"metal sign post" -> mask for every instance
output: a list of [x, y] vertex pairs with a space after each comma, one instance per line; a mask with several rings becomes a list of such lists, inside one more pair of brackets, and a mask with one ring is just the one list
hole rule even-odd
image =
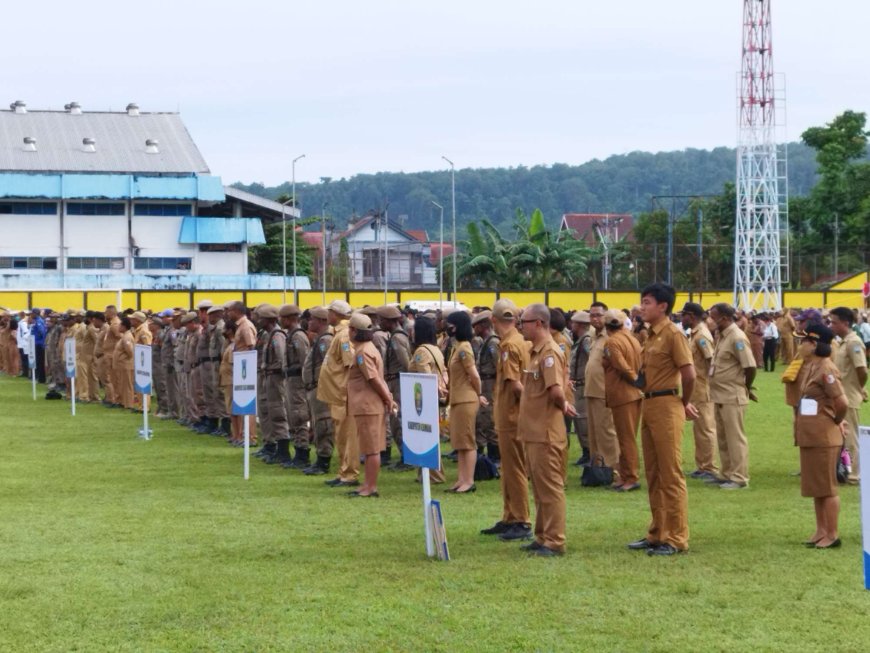
[[66, 376], [71, 388], [71, 412], [72, 416], [76, 416], [76, 388], [75, 384], [76, 372], [76, 343], [74, 337], [67, 337], [64, 343], [65, 349], [65, 366]]
[[32, 392], [33, 400], [36, 401], [36, 354], [35, 335], [30, 335], [29, 340], [28, 360], [31, 374], [32, 386]]
[[148, 422], [149, 410], [149, 402], [152, 389], [152, 350], [150, 345], [135, 345], [134, 360], [134, 391], [142, 395], [143, 421], [143, 428], [139, 430], [139, 437], [146, 440], [151, 440], [152, 432], [149, 428]]
[[233, 352], [233, 380], [232, 415], [244, 415], [244, 449], [243, 478], [248, 481], [250, 472], [250, 424], [249, 415], [257, 415], [257, 350]]

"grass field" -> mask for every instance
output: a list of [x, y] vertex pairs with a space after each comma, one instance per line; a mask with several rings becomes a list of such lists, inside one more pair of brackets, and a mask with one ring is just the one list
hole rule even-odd
[[[31, 401], [29, 382], [0, 377], [0, 651], [866, 651], [870, 646], [870, 593], [863, 589], [857, 487], [842, 488], [841, 550], [815, 551], [800, 546], [814, 528], [811, 500], [800, 498], [797, 457], [777, 375], [759, 373], [761, 403], [748, 409], [751, 488], [727, 493], [689, 480], [691, 552], [668, 560], [626, 551], [625, 543], [644, 535], [648, 517], [645, 492], [624, 495], [580, 488], [574, 467], [568, 497], [568, 554], [562, 559], [528, 559], [513, 546], [477, 534], [501, 515], [497, 481], [482, 483], [474, 496], [449, 496], [436, 486], [432, 492], [442, 502], [453, 561], [434, 563], [424, 556], [419, 489], [412, 474], [383, 473], [380, 500], [349, 500], [317, 479], [253, 462], [250, 482], [242, 481], [242, 455], [215, 438], [194, 435], [171, 422], [156, 422], [153, 441], [136, 440], [137, 416], [85, 404], [72, 419], [67, 402]], [[691, 437], [685, 439], [686, 460], [691, 460]]]

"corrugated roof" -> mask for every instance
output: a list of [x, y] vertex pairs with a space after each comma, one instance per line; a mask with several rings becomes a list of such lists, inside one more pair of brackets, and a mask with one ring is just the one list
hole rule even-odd
[[301, 217], [301, 212], [289, 205], [282, 207], [282, 204], [273, 200], [239, 189], [233, 186], [224, 186], [225, 197], [249, 203], [264, 209], [276, 212], [282, 214], [282, 208], [287, 219], [292, 219], [295, 210], [297, 218]]
[[[209, 168], [177, 113], [141, 113], [136, 117], [123, 112], [84, 112], [78, 115], [62, 111], [28, 111], [20, 114], [10, 110], [1, 110], [0, 115], [0, 171], [60, 172], [102, 172], [179, 174], [210, 173]], [[159, 153], [147, 154], [145, 145], [147, 138], [159, 141]], [[96, 151], [90, 153], [83, 151], [83, 138], [94, 138]], [[36, 152], [24, 151], [24, 137], [36, 138]]]
[[264, 244], [266, 240], [260, 218], [240, 218], [206, 217], [183, 217], [178, 243], [183, 244], [238, 244], [242, 243], [255, 244]]

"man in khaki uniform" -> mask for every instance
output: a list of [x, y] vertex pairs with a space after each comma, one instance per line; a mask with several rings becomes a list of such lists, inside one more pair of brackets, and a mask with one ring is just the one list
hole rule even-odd
[[[384, 345], [383, 362], [384, 379], [388, 389], [398, 405], [401, 406], [400, 393], [400, 374], [408, 372], [412, 353], [410, 339], [402, 327], [402, 315], [400, 310], [392, 305], [384, 305], [376, 309], [378, 321], [387, 337]], [[398, 461], [389, 467], [392, 471], [408, 471], [414, 469], [413, 466], [405, 464], [403, 458], [401, 412], [393, 414], [390, 410], [386, 416], [387, 432], [386, 449], [381, 458], [382, 464], [392, 458], [392, 446], [394, 443], [399, 453]]]
[[276, 444], [274, 453], [261, 459], [268, 464], [281, 464], [290, 461], [289, 448], [290, 443], [288, 425], [285, 375], [286, 369], [286, 333], [278, 326], [279, 312], [276, 306], [266, 305], [257, 308], [257, 317], [262, 330], [266, 333], [260, 363], [260, 373], [264, 376], [265, 404], [264, 418], [269, 424], [270, 438]]
[[[688, 547], [687, 489], [682, 469], [681, 448], [682, 433], [685, 419], [693, 419], [698, 415], [688, 398], [692, 397], [695, 373], [687, 340], [681, 329], [669, 319], [675, 300], [675, 290], [668, 285], [656, 283], [644, 288], [641, 294], [641, 312], [643, 320], [649, 325], [649, 334], [643, 348], [643, 374], [638, 383], [643, 389], [641, 438], [652, 519], [645, 537], [628, 545], [629, 549], [646, 551], [648, 555], [669, 556], [687, 551]], [[678, 389], [682, 386], [682, 399]]]
[[603, 361], [605, 384], [606, 403], [611, 412], [619, 444], [619, 481], [615, 480], [612, 487], [619, 492], [630, 492], [640, 488], [638, 472], [637, 430], [641, 407], [642, 394], [636, 386], [641, 366], [641, 348], [639, 343], [625, 327], [625, 314], [618, 310], [612, 309], [606, 312], [603, 320], [608, 336]]
[[120, 326], [120, 320], [117, 314], [117, 308], [113, 305], [108, 305], [105, 310], [106, 322], [108, 329], [102, 344], [102, 350], [104, 361], [104, 368], [102, 382], [105, 388], [104, 401], [105, 405], [113, 405], [119, 403], [113, 384], [114, 375], [113, 362], [113, 355], [117, 342], [121, 339]]
[[[233, 350], [238, 352], [254, 350], [257, 346], [257, 330], [255, 325], [248, 319], [244, 303], [240, 301], [227, 302], [226, 309], [228, 319], [234, 322], [236, 326], [236, 330], [233, 343]], [[233, 415], [231, 418], [234, 437], [232, 444], [239, 447], [244, 445], [244, 418], [249, 420], [249, 435], [252, 442], [256, 442], [256, 419], [254, 415], [247, 416]]]
[[161, 317], [157, 315], [153, 315], [148, 319], [147, 326], [152, 337], [151, 349], [152, 351], [152, 386], [153, 394], [157, 396], [153, 403], [156, 405], [156, 412], [155, 417], [163, 417], [166, 413], [166, 379], [164, 370], [163, 359], [164, 350], [163, 345], [163, 321]]
[[862, 339], [853, 330], [854, 314], [850, 308], [838, 307], [830, 311], [830, 328], [841, 340], [840, 346], [833, 352], [833, 360], [839, 371], [848, 406], [845, 418], [846, 427], [846, 443], [851, 459], [851, 471], [848, 478], [848, 484], [858, 484], [860, 480], [860, 470], [858, 434], [859, 414], [861, 403], [867, 399], [865, 387], [868, 378], [866, 352]]
[[339, 468], [337, 477], [325, 483], [332, 487], [354, 487], [359, 485], [359, 450], [354, 421], [347, 411], [347, 381], [350, 368], [354, 365], [354, 353], [349, 337], [347, 323], [352, 311], [349, 304], [341, 300], [334, 300], [328, 307], [329, 322], [334, 331], [334, 335], [329, 347], [318, 379], [317, 398], [330, 405], [339, 457]]
[[716, 323], [719, 337], [716, 343], [709, 382], [710, 397], [714, 407], [722, 476], [707, 482], [717, 483], [721, 489], [731, 490], [745, 488], [749, 482], [748, 459], [748, 446], [744, 426], [744, 416], [749, 400], [755, 398], [751, 391], [756, 372], [756, 362], [747, 336], [734, 322], [734, 308], [721, 302], [710, 309], [710, 315]]
[[594, 302], [590, 308], [589, 313], [591, 326], [595, 329], [585, 373], [585, 392], [587, 408], [589, 439], [592, 458], [598, 455], [602, 456], [607, 466], [616, 468], [620, 454], [617, 436], [611, 412], [606, 403], [605, 383], [603, 366], [604, 350], [606, 346], [607, 336], [603, 321], [607, 306], [600, 302]]
[[287, 333], [287, 346], [286, 350], [287, 362], [287, 412], [290, 439], [294, 447], [294, 458], [281, 466], [286, 468], [303, 470], [309, 466], [310, 462], [309, 446], [311, 438], [309, 427], [310, 415], [306, 392], [302, 378], [303, 366], [308, 355], [310, 347], [310, 342], [306, 333], [298, 324], [302, 313], [298, 306], [292, 304], [282, 305], [279, 311], [281, 326]]
[[795, 355], [795, 340], [794, 338], [797, 327], [796, 323], [791, 313], [790, 309], [784, 308], [782, 317], [777, 324], [780, 335], [780, 352], [782, 362], [787, 365], [791, 363]]
[[500, 476], [503, 505], [502, 518], [494, 526], [481, 530], [482, 534], [497, 535], [505, 541], [527, 539], [532, 536], [531, 532], [528, 499], [528, 478], [525, 449], [517, 428], [519, 417], [520, 401], [523, 391], [523, 378], [529, 362], [529, 350], [516, 327], [519, 311], [510, 299], [498, 299], [494, 305], [492, 313], [494, 327], [500, 339], [496, 373], [496, 381], [493, 391], [493, 414], [501, 458]]
[[518, 433], [525, 446], [536, 509], [534, 540], [521, 548], [535, 555], [547, 557], [561, 555], [565, 552], [566, 506], [564, 482], [564, 459], [567, 442], [564, 416], [574, 417], [574, 410], [565, 396], [565, 356], [550, 334], [550, 310], [543, 304], [532, 304], [524, 310], [521, 320], [524, 339], [532, 343], [528, 367], [523, 376], [523, 390], [519, 406]]
[[83, 402], [87, 402], [89, 367], [85, 360], [86, 350], [85, 340], [87, 332], [87, 328], [83, 321], [85, 316], [85, 312], [80, 310], [71, 311], [71, 324], [67, 337], [73, 337], [76, 342], [76, 372], [75, 376], [77, 401]]
[[472, 320], [472, 325], [475, 335], [482, 341], [476, 355], [476, 363], [481, 382], [481, 395], [487, 399], [488, 404], [480, 406], [476, 419], [476, 443], [480, 453], [486, 448], [487, 456], [497, 464], [500, 460], [500, 453], [493, 418], [494, 386], [495, 388], [499, 350], [499, 337], [493, 331], [492, 312], [487, 309], [476, 314]]
[[308, 327], [311, 343], [303, 368], [302, 379], [305, 386], [312, 424], [311, 429], [316, 456], [315, 463], [302, 471], [307, 475], [322, 475], [328, 473], [334, 448], [334, 429], [329, 405], [317, 398], [317, 391], [319, 375], [333, 336], [329, 323], [329, 312], [324, 306], [310, 309]]
[[99, 399], [99, 383], [97, 369], [96, 351], [99, 332], [98, 328], [94, 325], [93, 313], [88, 311], [82, 324], [81, 359], [83, 367], [84, 388], [78, 393], [82, 400], [91, 403], [97, 403]]
[[688, 474], [693, 478], [704, 480], [718, 478], [718, 470], [715, 463], [715, 451], [717, 444], [715, 414], [714, 406], [710, 399], [708, 380], [714, 352], [713, 338], [705, 322], [703, 309], [698, 303], [688, 302], [683, 307], [681, 321], [683, 328], [690, 331], [689, 339], [696, 375], [693, 393], [690, 399], [699, 414], [693, 422], [693, 431], [695, 450], [695, 470]]
[[585, 387], [586, 369], [591, 348], [590, 325], [589, 312], [580, 310], [573, 313], [570, 322], [570, 327], [574, 338], [569, 361], [569, 380], [573, 390], [575, 411], [577, 415], [573, 419], [574, 427], [582, 452], [581, 457], [574, 463], [579, 466], [584, 466], [590, 464], [590, 451]]
[[207, 325], [204, 330], [205, 334], [201, 342], [201, 351], [204, 342], [204, 355], [200, 364], [200, 373], [202, 377], [204, 402], [207, 419], [207, 428], [206, 433], [217, 436], [226, 435], [222, 427], [226, 411], [223, 392], [220, 386], [219, 373], [221, 357], [225, 341], [224, 334], [224, 322], [223, 317], [224, 309], [223, 305], [213, 305], [206, 310], [207, 320]]

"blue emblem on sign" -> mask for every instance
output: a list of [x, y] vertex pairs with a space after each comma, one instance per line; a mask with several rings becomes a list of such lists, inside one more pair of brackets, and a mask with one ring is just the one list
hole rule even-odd
[[245, 380], [247, 375], [247, 364], [246, 366], [247, 360], [243, 358], [241, 362], [242, 363], [241, 370], [241, 376], [243, 380]]

